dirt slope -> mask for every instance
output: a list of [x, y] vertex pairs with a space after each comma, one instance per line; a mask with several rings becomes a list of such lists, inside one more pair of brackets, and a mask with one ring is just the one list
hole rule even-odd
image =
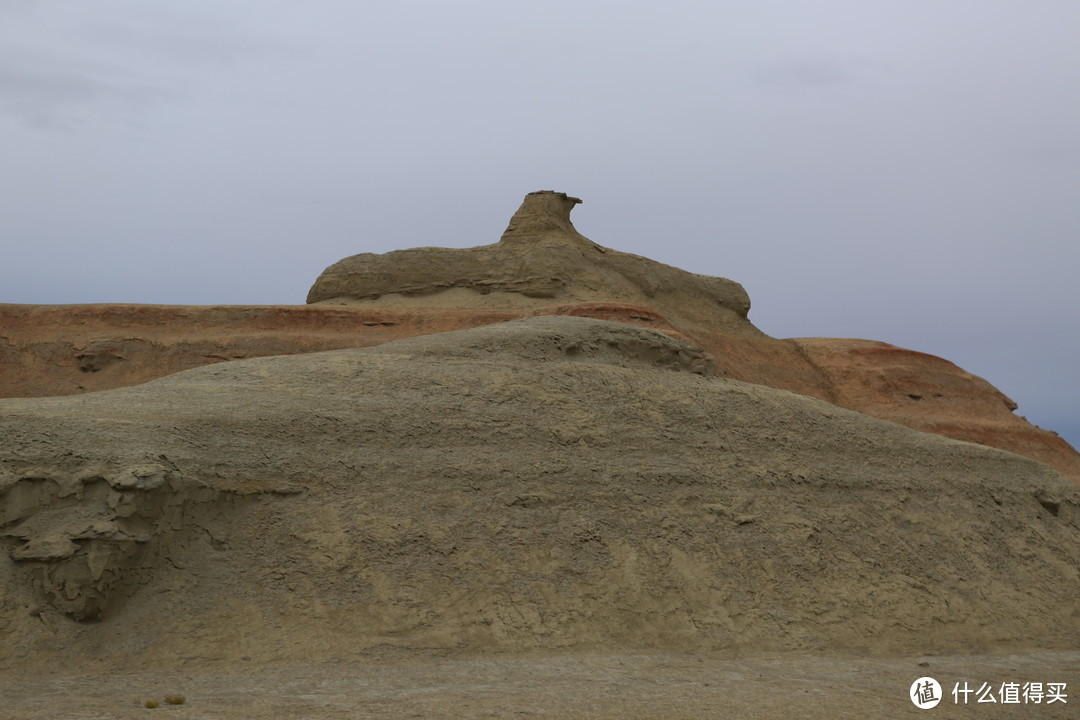
[[[1075, 697], [1036, 704], [977, 704], [974, 694], [967, 705], [953, 703], [952, 689], [963, 682], [991, 683], [995, 691], [1006, 682], [1062, 682], [1072, 689], [1080, 679], [1080, 652], [1043, 651], [1018, 655], [919, 656], [899, 658], [840, 657], [820, 654], [788, 653], [734, 657], [727, 653], [547, 652], [477, 654], [439, 651], [398, 652], [383, 650], [363, 654], [354, 659], [317, 663], [197, 662], [182, 654], [169, 669], [132, 668], [105, 662], [83, 675], [11, 673], [0, 674], [0, 695], [14, 720], [145, 720], [163, 715], [188, 720], [401, 720], [463, 720], [501, 718], [556, 718], [560, 720], [705, 720], [838, 720], [956, 718], [1008, 720], [1075, 720]], [[906, 696], [913, 679], [930, 674], [943, 685], [944, 702], [930, 711], [917, 709]], [[171, 693], [185, 696], [184, 705], [148, 711], [142, 703]]]
[[921, 433], [800, 395], [711, 376], [709, 357], [665, 335], [623, 324], [570, 317], [543, 317], [403, 340], [366, 349], [261, 358], [197, 368], [137, 386], [74, 397], [0, 400], [0, 544], [0, 634], [6, 645], [0, 665], [89, 661], [157, 664], [183, 657], [317, 662], [380, 646], [504, 649], [588, 647], [873, 652], [936, 652], [1074, 646], [1080, 641], [1076, 596], [1080, 575], [1080, 490], [1046, 466], [1009, 453]]

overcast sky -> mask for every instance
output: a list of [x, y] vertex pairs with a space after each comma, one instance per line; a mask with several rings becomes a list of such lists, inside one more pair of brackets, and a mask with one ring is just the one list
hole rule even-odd
[[322, 268], [347, 255], [426, 245], [464, 247], [495, 242], [526, 192], [550, 188], [583, 198], [572, 219], [581, 232], [600, 244], [742, 283], [752, 298], [751, 320], [772, 336], [864, 337], [940, 355], [991, 381], [1020, 404], [1019, 414], [1080, 444], [1080, 62], [1080, 3], [1075, 0], [732, 0], [648, 2], [595, 0], [366, 2], [362, 0], [0, 0], [0, 302], [59, 303], [300, 304]]

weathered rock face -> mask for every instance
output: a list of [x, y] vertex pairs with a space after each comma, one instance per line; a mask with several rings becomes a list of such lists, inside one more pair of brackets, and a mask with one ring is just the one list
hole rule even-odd
[[580, 200], [558, 193], [544, 191], [529, 194], [510, 222], [499, 243], [468, 249], [424, 248], [396, 251], [384, 255], [362, 254], [343, 259], [326, 269], [308, 293], [308, 302], [360, 302], [400, 308], [518, 310], [578, 302], [616, 303], [650, 308], [677, 325], [682, 321], [706, 322], [715, 329], [730, 334], [756, 336], [762, 335], [746, 318], [751, 304], [743, 286], [727, 279], [697, 275], [644, 258], [603, 247], [578, 234], [569, 220], [570, 211]]
[[[176, 536], [182, 536], [195, 516], [203, 520], [220, 512], [232, 499], [210, 488], [185, 483], [181, 475], [166, 465], [151, 462], [97, 467], [82, 466], [77, 473], [60, 469], [62, 464], [47, 461], [36, 468], [22, 468], [16, 476], [0, 476], [0, 544], [10, 550], [13, 580], [35, 589], [38, 601], [77, 620], [96, 620], [148, 580], [167, 559]], [[43, 606], [33, 608], [34, 615], [43, 613]]]
[[375, 345], [408, 337], [546, 315], [584, 316], [651, 328], [702, 347], [725, 377], [796, 392], [917, 429], [1016, 452], [1052, 466], [1080, 483], [1080, 455], [1056, 434], [1037, 428], [1013, 413], [1015, 404], [985, 381], [939, 358], [872, 341], [825, 339], [778, 340], [762, 334], [746, 318], [750, 300], [738, 283], [694, 274], [599, 246], [577, 233], [568, 217], [577, 200], [561, 193], [541, 192], [528, 195], [498, 244], [466, 249], [425, 248], [349, 257], [327, 269], [312, 288], [307, 306], [181, 307], [136, 305], [0, 306], [0, 397], [64, 395], [126, 386], [204, 364], [253, 357]]
[[[31, 397], [75, 394], [127, 386], [175, 372], [212, 363], [270, 355], [303, 353], [376, 344], [395, 338], [395, 325], [408, 327], [403, 336], [454, 329], [453, 319], [407, 313], [394, 316], [386, 312], [322, 306], [169, 306], [147, 305], [76, 305], [54, 306], [0, 304], [0, 397]], [[513, 318], [508, 314], [495, 314], [489, 323]], [[458, 327], [471, 327], [484, 321], [479, 318]]]
[[1080, 483], [1080, 454], [1055, 433], [1034, 426], [1015, 414], [1018, 404], [986, 381], [941, 358], [875, 341], [814, 338], [792, 340], [800, 352], [821, 372], [825, 394], [820, 397], [843, 407], [857, 410], [916, 429], [956, 439], [1005, 449], [1048, 464]]
[[[1049, 464], [1080, 483], [1080, 454], [1056, 434], [1038, 428], [1012, 413], [1017, 405], [985, 381], [941, 359], [878, 342], [819, 339], [779, 340], [764, 335], [746, 319], [751, 304], [742, 286], [729, 280], [694, 274], [597, 245], [579, 234], [570, 221], [570, 211], [581, 200], [546, 190], [528, 195], [497, 244], [462, 250], [423, 247], [380, 255], [364, 254], [348, 257], [327, 269], [311, 289], [307, 302], [347, 303], [354, 306], [395, 310], [422, 308], [430, 312], [517, 312], [519, 316], [554, 313], [577, 314], [620, 320], [648, 318], [655, 328], [690, 338], [714, 356], [721, 373], [732, 378], [801, 393], [917, 429], [1010, 450]], [[621, 311], [596, 314], [580, 303], [622, 307]], [[552, 309], [551, 299], [567, 303]]]
[[780, 341], [760, 333], [745, 317], [751, 302], [738, 283], [688, 272], [596, 245], [577, 232], [570, 221], [570, 209], [580, 201], [564, 193], [530, 192], [498, 244], [467, 249], [417, 248], [381, 255], [355, 255], [329, 267], [312, 288], [307, 307], [165, 307], [161, 305], [0, 305], [0, 398], [63, 395], [118, 388], [201, 365], [251, 357], [364, 347], [414, 336], [504, 322], [535, 315], [578, 315], [648, 327], [697, 344], [713, 356], [719, 375], [803, 394], [920, 430], [1015, 452], [1050, 465], [1080, 483], [1080, 454], [1061, 438], [1014, 415], [1015, 404], [987, 382], [940, 358], [871, 341], [810, 338]]
[[[1080, 637], [1074, 602], [1080, 564], [1080, 491], [1044, 465], [1001, 451], [918, 432], [804, 396], [718, 377], [699, 348], [660, 332], [581, 317], [541, 317], [391, 342], [365, 349], [260, 358], [203, 367], [119, 390], [68, 397], [0, 400], [0, 627], [6, 645], [0, 664], [56, 654], [152, 662], [179, 655], [226, 660], [348, 657], [371, 646], [528, 648], [579, 646], [736, 649], [786, 648], [932, 652], [1010, 647], [1075, 647]], [[73, 624], [61, 615], [98, 621]]]

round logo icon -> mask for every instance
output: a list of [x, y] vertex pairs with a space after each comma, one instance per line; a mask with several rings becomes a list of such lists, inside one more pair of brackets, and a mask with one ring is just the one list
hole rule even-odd
[[914, 705], [921, 709], [929, 709], [937, 706], [942, 698], [942, 692], [940, 684], [933, 677], [921, 677], [913, 682], [910, 688], [909, 697], [912, 701]]

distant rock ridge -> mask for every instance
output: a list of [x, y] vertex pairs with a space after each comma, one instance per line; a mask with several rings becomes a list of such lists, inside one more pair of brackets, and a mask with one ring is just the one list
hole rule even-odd
[[1018, 405], [986, 381], [941, 358], [870, 340], [806, 338], [777, 340], [759, 331], [747, 317], [751, 301], [742, 286], [728, 279], [700, 275], [598, 245], [576, 231], [569, 216], [580, 200], [561, 192], [541, 191], [527, 194], [498, 243], [465, 249], [427, 247], [347, 257], [326, 269], [315, 283], [304, 306], [0, 305], [0, 398], [69, 395], [127, 386], [200, 365], [255, 357], [372, 346], [409, 338], [539, 316], [575, 316], [620, 322], [659, 331], [700, 351], [691, 364], [719, 376], [794, 392], [926, 432], [1007, 450], [1052, 466], [1080, 485], [1080, 454], [1057, 434], [1037, 427], [1014, 413]]

